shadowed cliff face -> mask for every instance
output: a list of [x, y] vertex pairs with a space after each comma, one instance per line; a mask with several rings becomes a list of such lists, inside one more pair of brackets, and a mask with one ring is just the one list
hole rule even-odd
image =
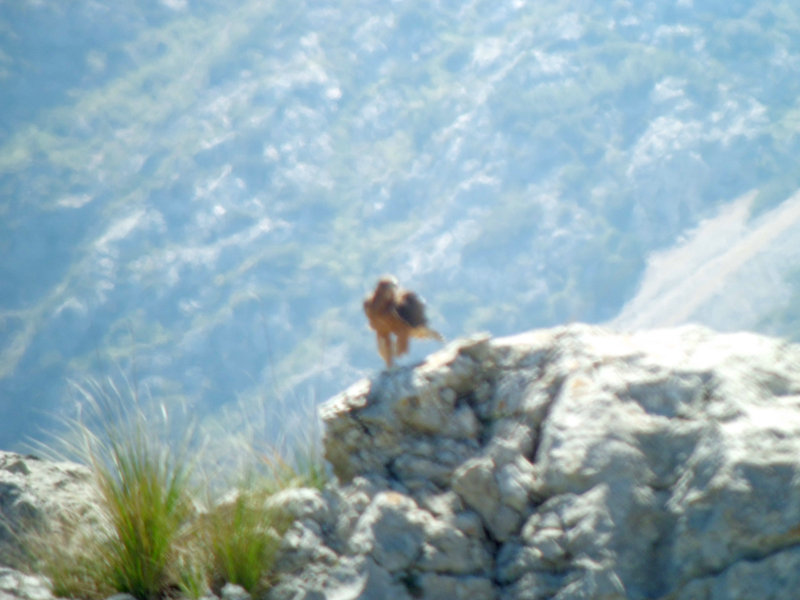
[[414, 368], [391, 370], [359, 383], [327, 403], [321, 411], [327, 426], [325, 452], [342, 484], [329, 500], [336, 508], [320, 523], [300, 520], [295, 527], [318, 533], [314, 543], [340, 554], [328, 571], [311, 563], [274, 591], [276, 599], [302, 588], [307, 599], [315, 589], [333, 597], [376, 598], [718, 598], [783, 597], [800, 582], [800, 464], [800, 347], [752, 334], [717, 334], [697, 326], [624, 335], [582, 325], [498, 339], [478, 338], [456, 342]]

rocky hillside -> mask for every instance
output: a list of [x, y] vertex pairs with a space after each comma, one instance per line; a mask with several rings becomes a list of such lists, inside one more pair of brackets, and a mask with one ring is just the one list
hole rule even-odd
[[[695, 326], [622, 335], [596, 327], [577, 325], [495, 339], [479, 337], [457, 341], [413, 368], [397, 368], [358, 383], [323, 405], [326, 455], [338, 480], [323, 491], [298, 490], [283, 499], [298, 518], [285, 539], [278, 563], [281, 574], [270, 600], [353, 599], [591, 599], [700, 598], [711, 600], [787, 598], [800, 584], [800, 346], [748, 333], [720, 334]], [[30, 459], [4, 463], [3, 479], [34, 478]]]
[[[233, 414], [223, 429], [237, 433], [254, 419], [238, 418], [241, 409], [306, 422], [317, 403], [379, 367], [358, 300], [387, 271], [427, 298], [433, 323], [449, 339], [487, 330], [498, 336], [575, 321], [603, 323], [617, 316], [642, 283], [683, 282], [707, 268], [717, 276], [679, 295], [679, 313], [638, 302], [626, 326], [662, 328], [693, 307], [691, 320], [719, 329], [721, 324], [800, 339], [799, 221], [779, 212], [783, 236], [755, 221], [799, 190], [800, 4], [791, 0], [637, 2], [478, 0], [474, 2], [291, 0], [153, 0], [142, 2], [16, 0], [0, 3], [0, 393], [0, 447], [13, 450], [75, 414], [70, 382], [122, 373], [170, 407], [214, 422]], [[677, 244], [751, 189], [754, 195], [737, 231], [704, 235], [690, 260], [666, 261], [666, 272], [649, 273], [653, 255]], [[272, 441], [285, 432], [266, 426], [257, 435]], [[415, 361], [430, 349], [418, 345]]]

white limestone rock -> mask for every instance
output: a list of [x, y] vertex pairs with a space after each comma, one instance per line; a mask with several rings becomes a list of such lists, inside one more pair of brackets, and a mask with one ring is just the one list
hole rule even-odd
[[0, 567], [0, 597], [4, 600], [54, 600], [50, 583], [46, 578], [36, 575], [26, 574], [7, 567]]
[[88, 526], [102, 521], [98, 506], [97, 494], [93, 485], [90, 471], [84, 466], [68, 462], [54, 462], [40, 459], [34, 456], [0, 451], [0, 561], [7, 564], [17, 564], [27, 553], [26, 541], [30, 534], [47, 530], [68, 529], [84, 524]]
[[[452, 343], [420, 365], [383, 372], [348, 389], [320, 409], [326, 425], [325, 452], [338, 479], [322, 490], [287, 491], [273, 500], [297, 518], [279, 550], [277, 584], [267, 595], [269, 600], [417, 599], [490, 600], [701, 598], [705, 600], [794, 598], [800, 579], [800, 346], [750, 334], [720, 334], [696, 327], [623, 334], [596, 327], [575, 325], [500, 339], [483, 336]], [[15, 527], [45, 514], [70, 515], [91, 510], [86, 471], [0, 453], [0, 506]], [[0, 544], [13, 549], [12, 536], [0, 536]]]
[[420, 510], [411, 497], [392, 491], [377, 494], [359, 520], [350, 542], [350, 551], [354, 554], [369, 555], [380, 565], [390, 572], [405, 570], [420, 557], [425, 536], [425, 521], [431, 518], [429, 514]]
[[776, 597], [794, 592], [792, 569], [800, 532], [800, 347], [752, 334], [720, 334], [698, 327], [620, 334], [596, 327], [576, 325], [494, 340], [485, 338], [454, 343], [415, 368], [397, 368], [357, 385], [330, 401], [321, 411], [327, 426], [326, 453], [345, 491], [353, 478], [368, 477], [414, 502], [397, 501], [396, 529], [408, 543], [399, 560], [387, 562], [392, 580], [422, 598], [469, 597], [456, 582], [487, 581], [494, 595], [505, 598], [557, 598], [748, 597], [756, 582], [766, 587], [758, 597]]

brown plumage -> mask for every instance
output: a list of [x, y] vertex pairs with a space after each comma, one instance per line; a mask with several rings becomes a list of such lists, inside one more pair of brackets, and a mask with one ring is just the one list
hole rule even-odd
[[394, 358], [408, 352], [410, 337], [431, 338], [444, 341], [440, 334], [427, 326], [427, 319], [425, 315], [425, 304], [414, 292], [402, 289], [393, 276], [385, 276], [379, 280], [374, 292], [365, 298], [363, 306], [371, 328], [376, 331], [378, 350], [388, 367], [392, 366]]

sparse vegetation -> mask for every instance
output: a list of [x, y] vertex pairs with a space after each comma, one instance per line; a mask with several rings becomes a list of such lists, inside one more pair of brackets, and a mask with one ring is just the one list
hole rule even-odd
[[238, 584], [251, 593], [260, 591], [269, 584], [269, 571], [282, 537], [291, 522], [288, 516], [269, 506], [268, 500], [274, 489], [252, 482], [240, 487], [234, 497], [217, 505], [206, 517], [204, 529], [210, 558], [210, 576], [211, 588], [217, 593], [226, 582]]
[[301, 470], [277, 455], [266, 462], [256, 458], [239, 484], [221, 500], [214, 495], [212, 482], [200, 475], [199, 442], [191, 429], [175, 442], [174, 424], [168, 422], [166, 410], [158, 420], [140, 406], [138, 396], [130, 386], [123, 395], [111, 381], [102, 386], [94, 384], [80, 388], [89, 411], [71, 423], [71, 435], [62, 440], [68, 456], [90, 466], [101, 505], [102, 523], [89, 528], [77, 517], [73, 527], [39, 533], [29, 543], [33, 569], [51, 578], [57, 596], [102, 599], [115, 592], [126, 592], [141, 600], [150, 600], [178, 595], [197, 598], [211, 590], [218, 593], [226, 582], [236, 583], [251, 592], [263, 591], [269, 586], [271, 567], [282, 536], [291, 524], [290, 516], [270, 505], [269, 497], [288, 486], [323, 483], [324, 468], [314, 462], [317, 453], [304, 453], [308, 458]]
[[110, 536], [102, 546], [110, 582], [115, 589], [145, 599], [161, 596], [179, 582], [169, 570], [176, 553], [180, 536], [189, 523], [191, 512], [190, 498], [187, 486], [190, 467], [182, 455], [173, 456], [163, 442], [148, 437], [144, 420], [137, 421], [130, 432], [110, 432], [105, 441], [96, 441], [97, 445], [89, 450], [93, 468], [111, 528]]
[[383, 271], [413, 276], [448, 338], [488, 328], [496, 336], [569, 320], [606, 321], [633, 295], [649, 254], [670, 244], [744, 191], [760, 190], [754, 211], [770, 209], [795, 190], [800, 79], [794, 76], [799, 55], [800, 10], [791, 2], [713, 3], [692, 9], [672, 3], [641, 12], [624, 3], [497, 4], [405, 3], [374, 10], [364, 5], [245, 0], [234, 9], [220, 1], [116, 3], [100, 16], [92, 0], [68, 3], [17, 2], [2, 14], [2, 25], [14, 33], [0, 52], [0, 78], [9, 95], [0, 123], [0, 236], [4, 293], [0, 310], [0, 383], [8, 400], [0, 428], [10, 442], [32, 434], [63, 396], [62, 381], [78, 373], [103, 374], [114, 361], [129, 366], [140, 356], [139, 371], [164, 397], [176, 390], [207, 415], [236, 398], [256, 396], [272, 379], [265, 356], [289, 394], [327, 397], [377, 363], [356, 301]]
[[39, 532], [27, 537], [29, 566], [32, 571], [42, 573], [51, 580], [54, 596], [66, 598], [85, 598], [90, 599], [105, 598], [114, 593], [103, 564], [96, 559], [102, 555], [101, 537], [96, 530], [89, 531], [78, 527]]

